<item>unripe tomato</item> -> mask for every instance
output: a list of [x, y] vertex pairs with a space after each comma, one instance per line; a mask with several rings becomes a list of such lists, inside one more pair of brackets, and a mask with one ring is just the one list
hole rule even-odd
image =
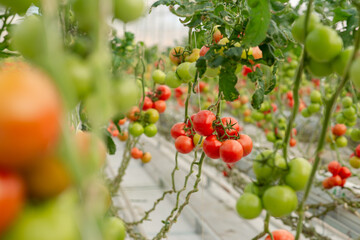
[[341, 136], [345, 134], [347, 130], [346, 125], [342, 124], [337, 124], [333, 126], [332, 129], [332, 133], [337, 136]]
[[[285, 230], [276, 230], [272, 232], [273, 238], [273, 240], [294, 240], [295, 238], [292, 233], [289, 232]], [[271, 240], [271, 236], [269, 235], [264, 239], [267, 240]]]
[[268, 212], [271, 215], [275, 217], [282, 217], [288, 215], [293, 211], [296, 210], [298, 203], [297, 196], [294, 190], [288, 186], [274, 186], [269, 188], [265, 191], [265, 192], [262, 198], [264, 206], [264, 207]]
[[317, 26], [314, 30], [310, 32], [306, 39], [306, 49], [310, 57], [319, 62], [329, 62], [335, 58], [341, 51], [343, 46], [343, 42], [341, 38], [336, 31], [331, 28], [327, 26]]
[[174, 65], [179, 65], [182, 61], [183, 63], [184, 57], [184, 48], [179, 46], [178, 46], [174, 48], [170, 51], [169, 56], [170, 59], [172, 63], [176, 64]]
[[165, 84], [168, 86], [172, 88], [178, 88], [182, 83], [182, 82], [174, 71], [169, 71], [166, 76], [165, 80]]
[[312, 166], [309, 162], [309, 161], [303, 158], [293, 158], [289, 163], [289, 172], [286, 174], [285, 179], [285, 183], [296, 191], [299, 191], [304, 189], [306, 185], [310, 175], [311, 174]]
[[143, 152], [137, 148], [135, 147], [131, 149], [131, 154], [132, 158], [137, 159], [138, 159], [142, 158], [143, 154]]
[[162, 100], [157, 100], [159, 101], [155, 101], [153, 105], [154, 108], [160, 113], [161, 113], [165, 112], [166, 108], [166, 102]]
[[352, 167], [356, 169], [360, 168], [360, 158], [356, 156], [354, 156], [349, 159], [349, 163]]
[[240, 134], [240, 138], [237, 141], [242, 145], [243, 149], [243, 157], [244, 157], [250, 154], [252, 150], [253, 146], [253, 144], [252, 140], [249, 136], [244, 134]]
[[114, 14], [115, 18], [119, 19], [125, 23], [133, 21], [137, 19], [141, 16], [142, 16], [145, 10], [145, 4], [144, 0], [113, 0], [113, 4]]
[[145, 113], [145, 118], [147, 122], [152, 123], [156, 123], [158, 121], [159, 117], [159, 113], [156, 109], [150, 108], [152, 109], [148, 109]]
[[219, 159], [220, 157], [220, 148], [222, 144], [217, 138], [216, 135], [210, 135], [205, 138], [203, 145], [203, 149], [206, 155], [210, 158], [215, 159]]
[[[304, 43], [305, 39], [305, 15], [302, 15], [295, 21], [292, 27], [291, 31], [294, 38], [294, 39], [300, 43]], [[307, 33], [309, 33], [313, 30], [314, 30], [317, 25], [320, 24], [320, 21], [317, 15], [313, 14], [312, 13], [309, 17], [309, 20], [307, 28]]]
[[341, 102], [343, 107], [346, 108], [351, 107], [351, 106], [353, 103], [353, 101], [351, 97], [347, 96], [341, 99], [343, 100]]
[[126, 141], [128, 138], [128, 132], [124, 132], [124, 131], [120, 133], [119, 132], [118, 139], [121, 141]]
[[253, 219], [257, 217], [261, 214], [263, 207], [262, 209], [262, 204], [261, 200], [257, 195], [250, 193], [243, 193], [245, 194], [241, 195], [239, 199], [237, 200], [236, 207], [238, 213], [242, 218], [249, 219]]
[[271, 180], [275, 180], [279, 178], [281, 175], [286, 169], [286, 164], [285, 160], [281, 155], [277, 153], [275, 154], [270, 150], [266, 150], [258, 154], [254, 160], [253, 166], [253, 170], [259, 182], [270, 182]]
[[175, 141], [175, 146], [178, 152], [185, 154], [190, 153], [194, 148], [193, 140], [189, 137], [185, 136], [179, 136]]
[[155, 124], [149, 124], [149, 125], [145, 127], [144, 132], [144, 134], [148, 137], [152, 137], [156, 135], [157, 133], [157, 128]]
[[339, 136], [341, 137], [337, 137], [335, 141], [337, 147], [339, 148], [346, 147], [348, 142], [346, 137], [344, 136]]
[[227, 140], [223, 142], [220, 148], [220, 158], [226, 163], [233, 163], [239, 161], [243, 156], [243, 149], [241, 145], [238, 141], [234, 140]]
[[337, 73], [338, 75], [343, 76], [346, 66], [350, 59], [352, 55], [354, 50], [353, 46], [351, 46], [342, 51], [332, 62], [331, 64], [333, 71]]
[[185, 61], [188, 62], [196, 62], [200, 56], [200, 49], [196, 48], [193, 49], [191, 54], [185, 57]]
[[207, 110], [203, 110], [195, 114], [193, 121], [193, 127], [196, 132], [200, 135], [204, 136], [208, 136], [212, 134], [214, 131], [213, 126], [212, 126], [214, 121], [216, 120], [216, 116], [211, 111]]
[[157, 96], [159, 100], [164, 100], [164, 101], [168, 100], [171, 96], [171, 91], [169, 87], [165, 85], [161, 85], [157, 87], [156, 92], [156, 96]]
[[331, 66], [328, 62], [319, 62], [311, 58], [308, 63], [307, 66], [308, 69], [314, 77], [325, 77], [329, 75], [333, 72], [333, 70]]
[[320, 91], [316, 90], [313, 90], [310, 95], [310, 99], [311, 103], [319, 103], [319, 105], [322, 101], [321, 95]]
[[359, 89], [360, 87], [360, 57], [358, 57], [352, 62], [350, 70], [350, 78], [355, 86], [355, 87]]
[[[86, 161], [89, 159], [93, 158], [92, 154], [94, 150], [93, 148], [94, 147], [98, 148], [95, 150], [97, 154], [96, 158], [100, 161], [96, 164], [96, 171], [98, 171], [101, 166], [105, 163], [106, 157], [106, 153], [107, 149], [103, 141], [95, 136], [95, 135], [89, 132], [87, 132], [79, 131], [78, 133], [77, 131], [75, 138], [76, 144], [77, 150], [78, 148], [79, 155], [84, 165], [82, 166], [90, 166], [90, 164]], [[93, 145], [93, 143], [97, 143], [94, 146]]]
[[336, 161], [333, 161], [329, 163], [328, 166], [328, 171], [334, 175], [338, 175], [339, 172], [341, 167], [340, 163]]
[[118, 111], [123, 112], [125, 112], [129, 110], [133, 106], [137, 104], [139, 100], [139, 89], [135, 82], [128, 79], [124, 80], [117, 80], [112, 89], [112, 98], [116, 107]]
[[176, 74], [178, 75], [180, 79], [183, 83], [187, 83], [192, 80], [193, 80], [194, 76], [190, 73], [190, 67], [191, 63], [189, 62], [185, 62], [178, 65], [178, 66], [176, 70]]
[[343, 167], [340, 168], [339, 175], [342, 179], [345, 179], [351, 177], [352, 173], [351, 172], [348, 168], [343, 166]]
[[[203, 137], [199, 135], [200, 134], [195, 134], [193, 138], [193, 142], [195, 146], [196, 146], [200, 145], [198, 146], [203, 147], [204, 139], [204, 137], [202, 140], [200, 139]], [[201, 142], [199, 141], [201, 140]]]
[[143, 134], [144, 133], [144, 129], [142, 125], [139, 123], [136, 122], [129, 125], [129, 133], [135, 137], [137, 137]]
[[162, 71], [158, 69], [156, 70], [152, 73], [152, 78], [155, 83], [160, 84], [165, 84], [165, 80], [166, 74]]
[[141, 160], [143, 163], [147, 163], [151, 161], [152, 157], [151, 153], [147, 152], [145, 153], [144, 154], [141, 158]]
[[110, 217], [104, 220], [104, 229], [103, 234], [104, 240], [124, 240], [126, 236], [126, 229], [122, 220], [116, 217]]

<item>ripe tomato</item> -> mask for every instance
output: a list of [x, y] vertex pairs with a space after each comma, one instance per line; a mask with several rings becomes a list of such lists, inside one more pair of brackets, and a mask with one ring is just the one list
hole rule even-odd
[[19, 214], [25, 202], [25, 188], [24, 183], [20, 176], [14, 173], [8, 171], [0, 170], [0, 205], [1, 209], [0, 220], [0, 236], [13, 222]]
[[351, 172], [348, 168], [343, 166], [343, 167], [340, 168], [339, 172], [339, 176], [343, 179], [347, 179], [347, 178], [351, 177], [352, 173]]
[[119, 132], [118, 139], [121, 141], [126, 141], [128, 138], [128, 133], [126, 130], [124, 133], [124, 131], [120, 133]]
[[157, 133], [157, 128], [155, 124], [150, 124], [146, 126], [144, 130], [144, 134], [148, 137], [154, 137]]
[[124, 125], [126, 123], [127, 119], [125, 116], [124, 118], [119, 120], [118, 125]]
[[171, 96], [171, 91], [169, 87], [165, 85], [161, 85], [157, 87], [156, 92], [156, 96], [157, 96], [159, 100], [164, 100], [164, 101], [168, 100]]
[[143, 157], [143, 152], [137, 148], [135, 147], [131, 149], [131, 154], [132, 158], [137, 159], [139, 159]]
[[222, 137], [227, 138], [227, 137], [225, 134], [226, 131], [227, 135], [234, 136], [238, 136], [240, 129], [237, 120], [231, 117], [225, 117], [221, 119], [221, 121], [223, 126], [216, 126], [216, 128], [215, 129], [219, 137], [222, 138]]
[[4, 69], [0, 71], [0, 156], [0, 166], [22, 168], [30, 165], [35, 162], [53, 148], [57, 142], [60, 131], [60, 126], [62, 115], [61, 101], [58, 93], [55, 87], [49, 78], [37, 69], [33, 69], [26, 65], [20, 69]]
[[252, 140], [249, 136], [244, 134], [240, 134], [240, 138], [237, 141], [241, 144], [243, 148], [243, 153], [244, 151], [243, 155], [244, 157], [250, 154], [252, 150], [253, 146], [253, 144]]
[[[293, 234], [285, 230], [276, 230], [272, 232], [273, 238], [273, 240], [293, 240], [296, 238], [292, 235]], [[268, 235], [265, 240], [271, 240], [271, 237], [272, 236]]]
[[145, 9], [145, 4], [144, 0], [113, 0], [113, 4], [114, 14], [115, 18], [119, 19], [125, 23], [133, 21], [139, 18], [144, 13]]
[[333, 187], [336, 186], [340, 186], [342, 183], [342, 178], [338, 175], [334, 175], [336, 176], [329, 177], [329, 185]]
[[340, 163], [336, 161], [333, 161], [329, 163], [328, 166], [328, 171], [334, 175], [338, 175], [339, 172], [341, 167]]
[[154, 102], [154, 106], [153, 107], [160, 113], [161, 113], [165, 112], [166, 108], [166, 102], [162, 100], [159, 100]]
[[179, 136], [175, 141], [175, 146], [178, 152], [185, 154], [189, 153], [193, 150], [194, 146], [193, 141], [190, 137], [184, 136]]
[[261, 200], [257, 195], [250, 193], [243, 193], [245, 194], [241, 195], [239, 199], [237, 200], [236, 207], [238, 213], [242, 218], [249, 219], [253, 219], [257, 217], [261, 214], [263, 207], [262, 209], [262, 204]]
[[268, 212], [271, 215], [275, 217], [282, 217], [288, 215], [293, 211], [296, 210], [298, 203], [297, 196], [294, 190], [288, 186], [274, 186], [269, 188], [265, 191], [265, 192], [262, 198], [264, 206], [264, 207]]
[[360, 144], [356, 147], [355, 151], [355, 155], [358, 157], [360, 157]]
[[220, 31], [221, 30], [215, 29], [214, 33], [213, 34], [213, 39], [217, 44], [223, 37], [223, 36]]
[[326, 189], [330, 189], [335, 186], [333, 184], [330, 180], [330, 178], [327, 178], [323, 180], [322, 184], [325, 190]]
[[153, 107], [153, 103], [151, 99], [149, 97], [145, 97], [143, 105], [143, 110], [147, 110]]
[[129, 133], [135, 137], [137, 137], [143, 134], [144, 133], [144, 129], [142, 125], [143, 124], [141, 124], [137, 122], [130, 124], [129, 127]]
[[178, 123], [177, 123], [172, 126], [171, 131], [171, 136], [175, 139], [176, 139], [180, 136], [185, 136], [186, 134], [184, 129], [186, 126], [186, 124], [182, 122]]
[[203, 144], [203, 149], [206, 155], [210, 158], [215, 159], [219, 159], [220, 157], [220, 148], [222, 144], [217, 138], [216, 135], [211, 135], [207, 137], [206, 137]]
[[133, 106], [129, 112], [127, 116], [131, 121], [135, 121], [139, 119], [140, 115], [140, 111], [139, 107], [135, 106]]
[[345, 134], [347, 129], [346, 126], [347, 125], [341, 124], [337, 124], [333, 126], [332, 129], [332, 133], [337, 136], [341, 136]]
[[209, 50], [210, 48], [204, 45], [204, 46], [201, 47], [200, 52], [200, 56], [205, 56], [205, 55]]
[[291, 137], [289, 144], [291, 147], [297, 146], [296, 145], [297, 142], [296, 139], [292, 138]]
[[184, 61], [184, 48], [179, 46], [178, 46], [174, 48], [170, 51], [169, 56], [170, 59], [172, 63], [176, 64], [174, 65], [179, 65], [180, 63]]
[[151, 161], [152, 157], [151, 153], [147, 152], [145, 153], [144, 154], [141, 158], [141, 160], [143, 163], [147, 163]]
[[220, 156], [223, 161], [227, 163], [233, 163], [238, 161], [242, 158], [243, 154], [243, 149], [240, 143], [236, 140], [227, 140], [223, 142], [220, 148]]
[[303, 158], [293, 158], [289, 163], [289, 172], [286, 174], [285, 179], [285, 183], [296, 191], [303, 190], [305, 187], [309, 178], [312, 169], [312, 165], [309, 162], [309, 161]]
[[208, 136], [212, 134], [214, 131], [213, 126], [212, 126], [214, 121], [216, 120], [216, 116], [211, 111], [207, 110], [203, 110], [195, 114], [193, 121], [193, 127], [196, 132], [200, 135], [204, 136]]

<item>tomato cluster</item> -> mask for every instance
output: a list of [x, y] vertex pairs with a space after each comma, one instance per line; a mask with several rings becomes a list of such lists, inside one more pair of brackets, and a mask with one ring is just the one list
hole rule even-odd
[[346, 137], [345, 136], [347, 129], [346, 125], [342, 124], [336, 124], [332, 127], [331, 132], [333, 134], [328, 136], [328, 141], [329, 141], [331, 145], [329, 146], [333, 147], [333, 141], [335, 141], [335, 143], [338, 148], [345, 147], [346, 147], [348, 142]]
[[341, 124], [345, 124], [346, 126], [351, 127], [356, 125], [357, 119], [356, 108], [351, 97], [349, 96], [345, 96], [341, 101], [342, 107], [342, 111], [339, 112], [336, 117], [336, 122]]
[[147, 152], [144, 153], [144, 152], [139, 149], [135, 147], [133, 148], [132, 148], [130, 153], [131, 153], [132, 158], [137, 159], [142, 159], [140, 160], [144, 163], [147, 163], [151, 161], [152, 157], [151, 153]]
[[347, 178], [349, 178], [352, 174], [350, 170], [346, 167], [345, 166], [341, 166], [337, 161], [333, 161], [328, 164], [328, 170], [331, 174], [332, 172], [332, 177], [329, 177], [325, 179], [322, 183], [323, 187], [326, 189], [330, 189], [336, 186], [339, 186], [344, 187]]
[[320, 111], [322, 103], [322, 97], [320, 91], [316, 90], [313, 90], [310, 95], [310, 98], [311, 104], [302, 110], [301, 113], [303, 117], [310, 117], [311, 115], [316, 113]]

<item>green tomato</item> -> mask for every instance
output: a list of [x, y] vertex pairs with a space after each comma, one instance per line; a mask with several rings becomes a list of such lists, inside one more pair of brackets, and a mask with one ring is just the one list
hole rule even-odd
[[349, 163], [352, 167], [356, 169], [360, 168], [360, 158], [356, 156], [354, 156], [349, 159]]
[[243, 195], [239, 197], [236, 204], [236, 208], [238, 213], [242, 218], [249, 219], [253, 219], [257, 217], [261, 214], [263, 207], [262, 209], [262, 204], [261, 200], [257, 195], [250, 193], [244, 193]]
[[[300, 43], [304, 43], [305, 39], [305, 33], [304, 29], [305, 25], [305, 15], [302, 15], [295, 21], [292, 27], [291, 31], [294, 38], [294, 39]], [[313, 14], [311, 14], [309, 19], [307, 32], [309, 33], [314, 30], [317, 25], [320, 24], [320, 21], [317, 15]]]
[[66, 67], [68, 72], [70, 76], [70, 78], [74, 85], [78, 96], [81, 100], [82, 99], [89, 95], [93, 89], [92, 72], [89, 66], [79, 58], [72, 56], [71, 56], [67, 58], [66, 63]]
[[351, 121], [347, 120], [345, 123], [345, 125], [349, 126], [350, 127], [355, 126], [357, 123], [356, 119]]
[[138, 103], [139, 99], [139, 89], [135, 81], [133, 81], [129, 79], [123, 80], [117, 80], [114, 84], [113, 88], [112, 89], [112, 98], [115, 105], [117, 111], [121, 112], [125, 112], [129, 110], [130, 108]]
[[97, 8], [99, 8], [98, 4], [99, 4], [98, 0], [77, 0], [73, 2], [72, 7], [73, 10], [78, 21], [78, 25], [81, 30], [87, 32], [89, 32], [95, 28], [93, 27], [98, 25], [98, 19], [94, 16], [98, 13], [99, 9]]
[[155, 83], [160, 84], [165, 84], [165, 82], [166, 74], [162, 71], [158, 69], [156, 70], [152, 73], [152, 78]]
[[169, 71], [166, 76], [165, 80], [165, 84], [170, 87], [172, 88], [176, 88], [179, 87], [182, 83], [182, 82], [179, 78], [175, 72], [171, 71]]
[[351, 65], [350, 72], [350, 78], [355, 86], [356, 88], [360, 88], [360, 57], [359, 57], [355, 59]]
[[153, 108], [149, 109], [145, 112], [145, 118], [147, 122], [152, 123], [156, 123], [158, 121], [159, 117], [159, 112], [155, 109], [151, 109]]
[[253, 170], [259, 182], [263, 183], [267, 183], [272, 181], [278, 179], [281, 175], [286, 169], [286, 163], [284, 158], [279, 154], [274, 155], [273, 151], [269, 150], [265, 150], [255, 157], [253, 165]]
[[336, 117], [336, 122], [341, 124], [345, 123], [346, 120], [343, 114], [341, 113], [339, 113]]
[[318, 77], [325, 77], [329, 75], [333, 72], [333, 70], [330, 64], [325, 62], [319, 62], [311, 58], [308, 63], [307, 67], [313, 76]]
[[191, 79], [192, 81], [195, 77], [197, 69], [196, 66], [196, 62], [192, 62], [189, 67], [189, 73], [192, 77], [192, 79]]
[[252, 182], [248, 184], [247, 184], [245, 188], [244, 189], [244, 193], [251, 193], [256, 195], [260, 197], [262, 196], [265, 191], [268, 187], [267, 185], [261, 186], [259, 186], [253, 182]]
[[316, 28], [307, 36], [305, 44], [306, 44], [306, 49], [309, 56], [318, 62], [329, 62], [335, 58], [341, 51], [343, 46], [343, 42], [341, 38], [336, 31], [331, 28], [327, 26], [316, 26]]
[[288, 186], [273, 186], [266, 190], [262, 198], [264, 206], [264, 207], [268, 212], [271, 215], [275, 217], [282, 217], [288, 215], [293, 211], [296, 210], [298, 204], [298, 200], [296, 194], [294, 190]]
[[311, 114], [308, 109], [309, 108], [306, 108], [301, 111], [302, 116], [306, 118], [311, 116]]
[[309, 108], [307, 108], [310, 114], [312, 114], [320, 111], [321, 105], [317, 103], [312, 103], [307, 107]]
[[344, 136], [339, 136], [341, 137], [337, 137], [335, 141], [337, 147], [339, 148], [346, 147], [348, 142], [346, 137]]
[[313, 90], [310, 95], [311, 104], [312, 103], [320, 103], [322, 102], [321, 95], [320, 91], [316, 90]]
[[275, 142], [277, 140], [276, 136], [274, 132], [270, 132], [266, 134], [266, 137], [269, 142]]
[[271, 121], [273, 116], [271, 116], [273, 115], [269, 113], [265, 115], [265, 120], [269, 122]]
[[176, 68], [176, 72], [179, 77], [180, 78], [182, 82], [186, 83], [192, 80], [193, 78], [194, 77], [190, 74], [189, 70], [191, 63], [189, 62], [185, 62], [183, 63], [182, 63]]
[[309, 162], [309, 161], [303, 158], [293, 158], [289, 163], [289, 171], [285, 176], [285, 183], [296, 191], [303, 190], [305, 187], [309, 178], [312, 169], [312, 165]]
[[360, 129], [353, 129], [350, 134], [351, 139], [356, 142], [359, 141], [360, 141]]
[[333, 60], [331, 64], [333, 71], [337, 73], [338, 75], [343, 76], [346, 66], [353, 54], [354, 50], [353, 46], [347, 48], [343, 51]]
[[154, 137], [157, 133], [157, 128], [155, 124], [149, 124], [149, 125], [145, 127], [144, 132], [147, 137]]
[[351, 97], [347, 96], [343, 98], [342, 101], [342, 106], [345, 108], [351, 107], [353, 103], [353, 101]]
[[271, 105], [270, 102], [266, 101], [262, 103], [260, 108], [259, 111], [263, 112], [267, 111], [271, 109]]
[[352, 107], [347, 107], [349, 108], [345, 108], [342, 113], [343, 113], [344, 117], [348, 120], [353, 120], [355, 115], [355, 119], [356, 117], [356, 110]]
[[124, 240], [126, 236], [126, 230], [124, 224], [122, 220], [116, 217], [112, 217], [105, 219], [104, 226], [104, 240]]
[[145, 11], [145, 1], [143, 0], [113, 0], [113, 4], [114, 14], [115, 18], [116, 18], [126, 23], [129, 22], [133, 21], [137, 19], [141, 16], [142, 16]]
[[258, 111], [254, 110], [253, 112], [252, 110], [251, 116], [255, 121], [259, 121], [264, 119], [265, 117], [266, 116], [262, 113]]
[[137, 137], [143, 134], [144, 133], [144, 129], [142, 125], [143, 124], [141, 124], [137, 122], [133, 123], [129, 125], [129, 130], [130, 134], [134, 136], [135, 137]]

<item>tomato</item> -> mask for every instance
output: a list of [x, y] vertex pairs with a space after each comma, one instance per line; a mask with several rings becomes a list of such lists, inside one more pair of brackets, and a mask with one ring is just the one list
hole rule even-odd
[[151, 161], [152, 157], [151, 153], [147, 152], [145, 153], [144, 154], [141, 158], [141, 160], [143, 163], [147, 163]]
[[175, 139], [176, 139], [180, 136], [185, 136], [186, 134], [184, 129], [187, 125], [185, 123], [181, 122], [179, 123], [177, 123], [173, 125], [170, 132], [172, 137]]
[[347, 96], [343, 98], [341, 102], [343, 107], [346, 108], [351, 107], [351, 106], [353, 103], [353, 101], [351, 97]]
[[261, 214], [263, 207], [262, 209], [262, 204], [261, 200], [257, 195], [250, 193], [243, 193], [245, 194], [241, 195], [239, 199], [237, 200], [236, 207], [238, 213], [242, 218], [249, 219], [253, 219], [257, 217]]
[[[295, 238], [292, 233], [289, 232], [285, 230], [276, 230], [272, 232], [273, 240], [294, 240]], [[267, 240], [271, 240], [271, 236], [269, 235], [264, 239]]]
[[[221, 119], [221, 121], [223, 126], [216, 126], [215, 129], [217, 133], [220, 138], [227, 138], [227, 136], [225, 135], [225, 131], [227, 135], [234, 136], [238, 136], [239, 134], [240, 128], [238, 124], [237, 120], [231, 117], [225, 117]], [[219, 122], [218, 124], [220, 124]]]
[[125, 240], [126, 234], [126, 229], [124, 224], [122, 220], [116, 217], [110, 217], [105, 219], [104, 224], [103, 239], [106, 240]]
[[133, 106], [130, 110], [128, 114], [127, 113], [127, 117], [132, 121], [135, 121], [139, 119], [140, 115], [140, 111], [139, 107], [135, 106]]
[[342, 51], [332, 62], [331, 64], [333, 71], [337, 73], [338, 75], [343, 76], [346, 66], [352, 56], [354, 50], [353, 46], [351, 46]]
[[328, 62], [334, 59], [341, 51], [343, 46], [343, 42], [341, 38], [336, 31], [331, 28], [327, 26], [317, 26], [314, 30], [310, 32], [305, 41], [307, 53], [308, 53], [310, 57], [319, 62]]
[[278, 179], [282, 173], [286, 170], [286, 163], [284, 159], [281, 155], [277, 153], [276, 155], [270, 150], [265, 150], [255, 157], [253, 165], [253, 170], [259, 182], [270, 182], [270, 181]]
[[165, 84], [170, 87], [172, 88], [176, 88], [179, 87], [182, 83], [182, 82], [179, 78], [175, 72], [171, 71], [169, 71], [166, 76], [165, 80]]
[[165, 85], [161, 85], [157, 87], [156, 92], [156, 96], [157, 96], [159, 100], [164, 100], [164, 101], [168, 100], [171, 96], [171, 91], [169, 87]]
[[240, 138], [237, 141], [242, 145], [243, 149], [243, 157], [244, 157], [250, 154], [252, 150], [253, 146], [253, 144], [252, 140], [249, 136], [244, 134], [240, 134]]
[[223, 142], [220, 148], [220, 157], [224, 162], [229, 163], [233, 163], [239, 161], [243, 156], [243, 149], [240, 143], [236, 140], [227, 140]]
[[50, 150], [54, 148], [57, 142], [60, 131], [60, 124], [62, 120], [62, 106], [59, 94], [52, 82], [53, 81], [37, 69], [33, 69], [25, 64], [21, 69], [4, 69], [0, 70], [0, 153], [0, 166], [14, 168], [24, 168], [36, 162]]
[[[305, 39], [305, 28], [304, 30], [305, 24], [305, 15], [302, 15], [295, 21], [292, 27], [291, 31], [294, 38], [294, 39], [300, 43], [304, 43]], [[313, 14], [311, 14], [309, 20], [307, 28], [307, 32], [309, 33], [314, 30], [317, 25], [320, 24], [320, 21], [317, 15]]]
[[341, 167], [340, 163], [336, 161], [333, 161], [329, 163], [328, 166], [328, 171], [334, 175], [338, 175], [339, 172]]
[[178, 136], [180, 137], [176, 138], [175, 143], [176, 150], [181, 153], [185, 154], [189, 153], [193, 150], [194, 146], [193, 140], [189, 137], [185, 136]]
[[334, 186], [332, 182], [331, 183], [330, 178], [327, 178], [323, 180], [322, 185], [324, 188], [325, 189], [330, 189]]
[[343, 110], [343, 114], [344, 116], [347, 120], [351, 120], [356, 119], [356, 109], [353, 107], [348, 107], [350, 108], [346, 108]]
[[201, 49], [200, 50], [200, 56], [205, 56], [205, 55], [209, 50], [210, 48], [204, 45], [204, 47], [203, 45]]
[[257, 46], [255, 47], [253, 47], [252, 50], [252, 54], [255, 60], [260, 59], [264, 56], [263, 55], [261, 49]]
[[295, 140], [297, 139], [291, 138], [289, 142], [289, 145], [292, 147], [296, 146], [297, 141]]
[[337, 136], [341, 136], [345, 134], [347, 130], [346, 125], [342, 124], [337, 124], [333, 126], [332, 129], [332, 133]]
[[[205, 139], [201, 137], [199, 134], [195, 134], [193, 137], [193, 142], [195, 146], [199, 146], [198, 145], [201, 147], [203, 147], [203, 144]], [[202, 138], [202, 140], [200, 139]], [[201, 140], [201, 143], [200, 141]]]
[[25, 178], [27, 189], [27, 193], [32, 197], [36, 199], [48, 199], [56, 196], [63, 192], [67, 188], [69, 187], [72, 181], [70, 173], [68, 169], [63, 162], [64, 160], [55, 154], [53, 154], [43, 159], [29, 170], [25, 172]]
[[342, 178], [338, 175], [336, 175], [328, 178], [329, 184], [331, 187], [338, 186], [340, 186], [342, 183]]
[[307, 66], [308, 69], [311, 74], [316, 77], [325, 77], [329, 75], [333, 72], [333, 70], [331, 66], [328, 62], [319, 62], [311, 58], [308, 63]]
[[126, 141], [128, 138], [128, 132], [124, 132], [124, 131], [120, 133], [119, 132], [118, 139], [121, 141]]
[[153, 103], [151, 99], [149, 97], [145, 97], [144, 100], [143, 106], [143, 110], [147, 110], [152, 108], [153, 107]]
[[341, 137], [337, 137], [335, 141], [337, 147], [339, 148], [346, 147], [348, 142], [346, 137], [344, 136], [339, 136]]
[[310, 114], [312, 114], [320, 111], [321, 105], [318, 103], [311, 103], [308, 107], [307, 109]]
[[127, 119], [125, 116], [124, 118], [120, 119], [118, 123], [118, 125], [124, 125], [126, 123]]
[[131, 154], [132, 158], [137, 159], [139, 159], [143, 157], [143, 152], [137, 148], [135, 147], [131, 149]]
[[166, 74], [162, 71], [158, 69], [156, 70], [152, 73], [152, 78], [155, 83], [160, 84], [164, 84], [165, 82], [165, 80]]
[[297, 196], [294, 190], [288, 186], [274, 186], [269, 188], [265, 191], [265, 192], [262, 198], [264, 206], [264, 207], [268, 212], [271, 215], [275, 217], [282, 217], [288, 215], [293, 211], [296, 210], [298, 203]]
[[217, 44], [223, 37], [223, 36], [220, 31], [220, 29], [219, 31], [216, 27], [213, 34], [213, 39]]
[[322, 101], [321, 95], [320, 91], [316, 90], [313, 90], [310, 95], [311, 104], [312, 103], [321, 103]]
[[358, 157], [360, 157], [360, 144], [356, 147], [355, 151], [355, 155]]
[[210, 158], [215, 159], [219, 159], [220, 157], [220, 148], [222, 144], [217, 138], [216, 135], [211, 135], [207, 137], [206, 137], [203, 144], [203, 149], [206, 155]]
[[251, 116], [255, 121], [260, 121], [264, 119], [265, 117], [266, 116], [262, 113], [258, 111], [252, 111]]
[[312, 167], [312, 166], [309, 162], [309, 161], [303, 158], [293, 158], [289, 163], [289, 170], [287, 174], [285, 176], [285, 183], [296, 191], [299, 191], [304, 189], [307, 183], [311, 173]]
[[112, 98], [115, 105], [117, 111], [124, 112], [128, 111], [132, 106], [136, 105], [139, 101], [139, 88], [135, 82], [129, 79], [120, 80], [115, 83], [112, 89]]
[[339, 176], [343, 179], [345, 179], [351, 177], [352, 173], [351, 172], [348, 168], [343, 166], [343, 167], [340, 168], [339, 172]]
[[352, 167], [356, 169], [360, 168], [360, 158], [356, 156], [354, 156], [349, 159], [349, 163]]
[[25, 202], [25, 185], [23, 180], [20, 176], [15, 173], [3, 170], [0, 170], [0, 205], [1, 209], [0, 220], [0, 237], [4, 231], [11, 225], [20, 213]]
[[149, 125], [145, 127], [144, 132], [144, 134], [148, 137], [152, 137], [156, 135], [157, 133], [157, 128], [155, 124], [149, 124]]
[[196, 132], [200, 135], [204, 136], [208, 136], [212, 134], [214, 131], [213, 126], [212, 126], [214, 121], [216, 120], [216, 116], [211, 111], [207, 110], [203, 110], [195, 114], [193, 121], [193, 127]]
[[141, 16], [142, 16], [146, 8], [144, 0], [113, 0], [113, 4], [114, 14], [115, 18], [119, 19], [125, 23], [133, 21], [137, 19]]
[[184, 61], [184, 48], [179, 46], [178, 46], [174, 48], [170, 51], [169, 56], [170, 59], [172, 63], [175, 63], [173, 64], [178, 65]]
[[189, 62], [184, 62], [179, 65], [176, 70], [176, 73], [180, 79], [183, 83], [187, 83], [192, 80], [193, 80], [194, 76], [189, 72], [191, 63]]
[[162, 100], [159, 100], [155, 102], [154, 103], [153, 107], [160, 113], [161, 113], [165, 112], [166, 108], [166, 102]]
[[137, 137], [143, 134], [144, 133], [144, 129], [142, 125], [139, 123], [136, 122], [129, 125], [129, 133], [135, 137]]
[[156, 123], [158, 121], [159, 117], [159, 112], [155, 109], [148, 109], [145, 113], [145, 118], [147, 122], [152, 123]]
[[355, 87], [359, 89], [360, 87], [360, 57], [358, 57], [352, 62], [349, 74], [350, 74], [350, 78], [353, 83], [355, 86]]
[[191, 53], [191, 54], [185, 57], [185, 61], [188, 62], [196, 62], [200, 56], [200, 49], [196, 48], [194, 48]]

